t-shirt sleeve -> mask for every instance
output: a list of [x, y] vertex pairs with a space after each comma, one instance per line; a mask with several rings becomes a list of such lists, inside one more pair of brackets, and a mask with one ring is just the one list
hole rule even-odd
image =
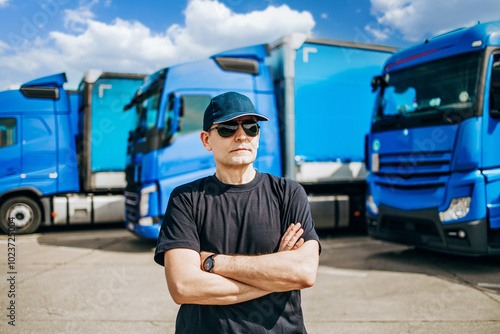
[[285, 231], [291, 223], [301, 223], [301, 226], [304, 230], [302, 237], [304, 241], [317, 240], [321, 250], [321, 245], [314, 226], [314, 222], [311, 215], [311, 211], [307, 195], [303, 187], [297, 184], [297, 187], [292, 191], [289, 199], [285, 206], [284, 220], [285, 226], [283, 227]]
[[192, 193], [187, 191], [183, 192], [175, 188], [170, 197], [167, 208], [160, 230], [154, 257], [155, 262], [163, 266], [164, 264], [164, 252], [171, 249], [178, 248], [187, 248], [200, 252], [200, 243], [197, 225], [193, 216], [193, 204]]

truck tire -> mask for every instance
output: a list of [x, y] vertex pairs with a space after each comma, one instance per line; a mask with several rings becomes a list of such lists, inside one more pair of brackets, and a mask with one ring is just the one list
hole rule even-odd
[[19, 196], [6, 200], [0, 207], [0, 227], [5, 233], [9, 233], [9, 228], [12, 233], [12, 223], [11, 221], [9, 226], [9, 218], [13, 220], [16, 234], [27, 234], [34, 233], [39, 227], [41, 223], [41, 210], [38, 204], [31, 198], [23, 196]]

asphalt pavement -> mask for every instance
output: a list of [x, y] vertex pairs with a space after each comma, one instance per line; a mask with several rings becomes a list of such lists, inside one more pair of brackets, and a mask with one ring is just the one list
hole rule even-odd
[[[2, 293], [0, 300], [3, 311], [0, 326], [0, 333], [173, 333], [178, 306], [173, 303], [168, 293], [162, 268], [153, 262], [154, 243], [136, 238], [124, 229], [107, 229], [44, 233], [16, 237], [14, 246], [5, 235], [0, 236], [0, 263], [3, 276], [0, 286]], [[448, 278], [418, 273], [372, 270], [344, 269], [321, 264], [316, 284], [302, 293], [304, 314], [308, 333], [496, 333], [500, 333], [500, 294], [494, 290], [459, 283]], [[335, 251], [326, 250], [321, 256], [336, 256]], [[15, 247], [15, 256], [11, 252]]]

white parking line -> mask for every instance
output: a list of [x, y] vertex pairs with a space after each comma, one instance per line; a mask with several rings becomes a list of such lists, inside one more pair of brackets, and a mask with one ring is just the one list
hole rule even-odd
[[[15, 244], [30, 243], [38, 242], [37, 241], [39, 235], [35, 235], [25, 236], [20, 237], [16, 235], [15, 238]], [[7, 235], [5, 235], [5, 240], [3, 237], [4, 237], [3, 235], [1, 240], [0, 239], [0, 244], [7, 244], [9, 243], [9, 239]], [[10, 243], [12, 243], [12, 240], [10, 240]]]
[[500, 284], [490, 283], [478, 283], [477, 285], [481, 287], [487, 288], [500, 289]]
[[71, 251], [84, 253], [87, 252], [93, 252], [97, 251], [95, 249], [83, 248], [70, 247], [64, 246], [60, 246], [56, 247], [60, 250], [65, 251]]
[[337, 276], [359, 277], [367, 277], [368, 274], [364, 272], [351, 270], [344, 270], [332, 268], [324, 266], [319, 266], [318, 271], [318, 273], [323, 274]]
[[384, 242], [383, 241], [375, 240], [364, 240], [366, 241], [350, 242], [341, 242], [333, 244], [323, 245], [322, 244], [322, 249], [333, 249], [337, 248], [356, 247], [360, 247], [367, 246], [384, 244]]

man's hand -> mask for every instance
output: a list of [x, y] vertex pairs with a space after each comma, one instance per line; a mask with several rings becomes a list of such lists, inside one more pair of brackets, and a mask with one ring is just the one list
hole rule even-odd
[[295, 224], [291, 224], [283, 236], [281, 240], [278, 252], [285, 251], [294, 250], [300, 248], [304, 243], [304, 239], [300, 238], [304, 231], [301, 227], [300, 222]]

